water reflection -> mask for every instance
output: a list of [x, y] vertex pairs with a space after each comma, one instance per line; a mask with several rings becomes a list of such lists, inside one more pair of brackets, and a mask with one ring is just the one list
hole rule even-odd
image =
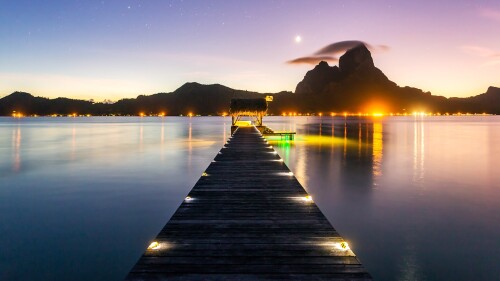
[[15, 172], [19, 172], [21, 168], [21, 127], [18, 126], [17, 128], [12, 131], [12, 139], [13, 155], [12, 170]]
[[382, 134], [383, 125], [382, 125], [379, 120], [378, 122], [374, 122], [373, 127], [373, 139], [372, 137], [373, 142], [372, 146], [373, 150], [373, 173], [374, 177], [376, 177], [382, 175], [383, 145], [383, 132]]
[[421, 187], [423, 187], [424, 172], [425, 148], [425, 138], [424, 123], [423, 116], [416, 116], [413, 125], [414, 129], [413, 154], [413, 182], [418, 184]]
[[[381, 122], [372, 122], [363, 119], [351, 120], [343, 117], [339, 123], [335, 118], [323, 120], [319, 119], [319, 123], [293, 124], [287, 124], [286, 128], [298, 128], [296, 139], [291, 141], [270, 138], [270, 143], [276, 146], [286, 163], [294, 165], [296, 177], [307, 187], [309, 170], [320, 169], [328, 173], [335, 173], [335, 182], [339, 181], [340, 185], [355, 188], [372, 188], [374, 177], [382, 175], [383, 149], [383, 126]], [[310, 160], [311, 155], [310, 148], [315, 149], [314, 157]], [[323, 154], [326, 150], [329, 154], [328, 158]], [[295, 156], [290, 158], [291, 150]]]

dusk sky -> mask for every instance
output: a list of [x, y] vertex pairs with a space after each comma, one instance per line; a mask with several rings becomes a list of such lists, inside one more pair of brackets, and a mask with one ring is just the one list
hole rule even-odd
[[170, 1], [140, 0], [95, 1], [57, 0], [49, 1], [3, 0], [0, 14], [0, 98], [16, 91], [25, 91], [37, 96], [53, 97], [62, 96], [77, 98], [102, 100], [173, 91], [186, 82], [219, 83], [233, 88], [263, 92], [292, 91], [313, 64], [287, 64], [290, 60], [311, 55], [329, 44], [347, 40], [360, 40], [376, 47], [372, 52], [376, 66], [400, 86], [412, 86], [443, 96], [470, 96], [485, 92], [488, 86], [500, 86], [500, 1], [247, 1]]

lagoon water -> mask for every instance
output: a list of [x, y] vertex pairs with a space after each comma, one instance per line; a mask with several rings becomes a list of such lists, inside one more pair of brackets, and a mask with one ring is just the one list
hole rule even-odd
[[[270, 141], [336, 229], [348, 242], [375, 280], [500, 280], [500, 120], [499, 116], [411, 117], [376, 118], [312, 117], [266, 117], [264, 122], [275, 130], [296, 130], [298, 134], [295, 142]], [[228, 117], [165, 118], [105, 117], [85, 118], [0, 118], [0, 280], [122, 280], [147, 246], [168, 220], [229, 136], [231, 123]]]

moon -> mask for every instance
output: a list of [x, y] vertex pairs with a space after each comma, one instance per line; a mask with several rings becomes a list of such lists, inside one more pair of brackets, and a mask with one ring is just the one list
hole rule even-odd
[[298, 34], [295, 38], [295, 42], [298, 43], [300, 43], [302, 40], [301, 36], [299, 35]]

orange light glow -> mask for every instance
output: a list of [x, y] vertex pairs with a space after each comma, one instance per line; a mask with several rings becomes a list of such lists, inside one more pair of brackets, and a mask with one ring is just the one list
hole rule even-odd
[[12, 117], [16, 118], [20, 118], [23, 117], [23, 114], [19, 112], [13, 111]]
[[189, 114], [188, 112], [188, 117], [193, 117], [193, 113], [191, 111]]
[[139, 115], [140, 117], [144, 117], [145, 115], [142, 111]]

